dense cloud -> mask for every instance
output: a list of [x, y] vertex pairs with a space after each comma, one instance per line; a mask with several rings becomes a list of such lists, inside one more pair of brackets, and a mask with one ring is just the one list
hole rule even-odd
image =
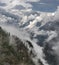
[[[54, 39], [53, 41], [54, 37], [56, 39], [59, 39], [59, 37], [57, 37], [59, 33], [58, 31], [59, 31], [58, 27], [59, 25], [59, 0], [0, 0], [0, 23], [3, 22], [4, 24], [7, 23], [6, 25], [8, 24], [11, 25], [11, 24], [14, 25], [15, 23], [15, 29], [16, 27], [20, 29], [20, 33], [18, 29], [18, 32], [16, 28], [15, 30], [14, 28], [10, 26], [12, 28], [10, 28], [7, 26], [4, 27], [4, 29], [7, 29], [7, 31], [13, 33], [13, 35], [16, 35], [17, 37], [20, 37], [24, 39], [31, 40], [32, 42], [36, 42], [34, 43], [33, 44], [33, 45], [38, 57], [42, 60], [44, 60], [42, 61], [44, 65], [48, 65], [44, 63], [46, 62], [45, 61], [46, 60], [42, 59], [42, 48], [41, 50], [42, 46], [43, 48], [44, 42], [48, 42], [49, 44], [53, 44], [53, 49], [54, 49], [56, 54], [59, 60], [59, 47], [58, 49], [59, 45], [59, 41], [57, 40], [56, 41], [56, 43]], [[19, 32], [21, 35], [19, 36]], [[37, 44], [38, 41], [38, 46]], [[40, 45], [41, 43], [41, 46]]]
[[[25, 8], [30, 6], [30, 8], [32, 8], [34, 11], [42, 11], [42, 12], [55, 12], [57, 10], [57, 8], [59, 6], [59, 0], [19, 0], [18, 2], [17, 0], [13, 0], [13, 1], [12, 0], [6, 0], [6, 1], [5, 0], [0, 0], [0, 2], [2, 2], [2, 3], [9, 3], [9, 2], [13, 2], [13, 5], [16, 4], [17, 2], [19, 3], [16, 5], [21, 4], [24, 7], [25, 6]], [[28, 5], [26, 5], [27, 3]], [[14, 1], [14, 2], [13, 2]]]

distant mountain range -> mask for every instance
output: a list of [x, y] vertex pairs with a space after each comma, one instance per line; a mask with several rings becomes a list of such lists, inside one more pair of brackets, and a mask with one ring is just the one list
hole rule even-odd
[[[59, 0], [0, 0], [0, 25], [5, 31], [6, 29], [6, 31], [11, 33], [11, 35], [14, 35], [20, 38], [21, 38], [22, 41], [27, 43], [28, 42], [27, 46], [29, 50], [31, 50], [32, 53], [32, 50], [35, 56], [33, 61], [35, 61], [35, 64], [38, 65], [39, 65], [39, 63], [43, 64], [44, 65], [59, 65], [58, 60], [59, 62], [58, 58], [59, 60], [59, 52], [58, 54], [59, 50], [58, 51], [59, 47]], [[37, 61], [40, 60], [39, 62]], [[33, 49], [32, 47], [33, 45]]]

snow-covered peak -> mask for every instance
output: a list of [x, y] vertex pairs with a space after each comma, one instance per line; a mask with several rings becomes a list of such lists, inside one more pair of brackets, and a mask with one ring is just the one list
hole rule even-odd
[[[9, 32], [10, 32], [15, 35], [19, 37], [19, 35], [22, 39], [23, 40], [30, 40], [28, 41], [32, 42], [32, 44], [34, 47], [35, 52], [37, 53], [37, 57], [34, 59], [40, 59], [42, 61], [43, 65], [47, 65], [48, 64], [44, 58], [43, 59], [44, 54], [42, 49], [44, 49], [45, 42], [50, 43], [50, 41], [52, 41], [51, 44], [53, 44], [53, 39], [57, 38], [58, 34], [59, 34], [59, 30], [58, 25], [59, 27], [59, 21], [58, 23], [59, 19], [59, 3], [58, 5], [59, 1], [57, 0], [0, 0], [0, 24], [4, 24], [3, 27], [5, 29]], [[13, 27], [14, 25], [17, 30], [12, 30], [15, 28], [10, 28], [12, 24]], [[6, 28], [7, 23], [10, 27], [8, 28], [7, 26]], [[4, 4], [6, 5], [1, 5]], [[18, 29], [18, 33], [17, 31]], [[19, 33], [20, 31], [20, 35]], [[5, 28], [4, 26], [5, 25]]]

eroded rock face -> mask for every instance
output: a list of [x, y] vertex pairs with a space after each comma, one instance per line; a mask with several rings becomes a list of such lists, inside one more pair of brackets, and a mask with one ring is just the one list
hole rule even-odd
[[29, 55], [28, 50], [20, 39], [15, 36], [11, 36], [9, 35], [11, 34], [7, 33], [0, 28], [0, 65], [35, 65], [32, 60], [30, 54]]

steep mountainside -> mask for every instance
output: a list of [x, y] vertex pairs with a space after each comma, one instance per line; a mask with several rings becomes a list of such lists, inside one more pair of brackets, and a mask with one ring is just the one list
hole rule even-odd
[[0, 65], [35, 65], [33, 61], [32, 60], [31, 56], [28, 51], [28, 50], [21, 40], [15, 36], [10, 36], [10, 34], [5, 32], [6, 31], [2, 30], [1, 26], [0, 28]]

